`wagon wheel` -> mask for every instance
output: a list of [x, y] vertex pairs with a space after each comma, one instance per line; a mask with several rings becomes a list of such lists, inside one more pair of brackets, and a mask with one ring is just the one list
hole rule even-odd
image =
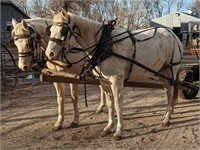
[[17, 69], [16, 64], [14, 58], [11, 53], [4, 44], [1, 43], [1, 76], [2, 86], [10, 85], [14, 87], [16, 85], [17, 81]]
[[[188, 89], [179, 89], [179, 96], [184, 99], [194, 99], [197, 95], [199, 91], [199, 86], [198, 88], [194, 87], [196, 88]], [[194, 80], [193, 82], [192, 75], [191, 73], [187, 73], [184, 71], [181, 72], [180, 80], [183, 81], [194, 84], [195, 86], [196, 84]]]

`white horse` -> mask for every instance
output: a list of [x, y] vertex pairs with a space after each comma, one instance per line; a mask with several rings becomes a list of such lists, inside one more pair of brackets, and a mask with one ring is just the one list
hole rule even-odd
[[[19, 57], [18, 64], [19, 68], [23, 71], [27, 71], [31, 69], [34, 65], [33, 60], [37, 61], [39, 63], [45, 63], [44, 60], [43, 53], [47, 46], [47, 43], [49, 39], [49, 35], [46, 32], [47, 25], [48, 26], [52, 24], [52, 20], [39, 18], [34, 18], [36, 19], [32, 19], [22, 20], [20, 24], [14, 19], [12, 19], [13, 28], [12, 32], [12, 36], [14, 40], [15, 45], [17, 46]], [[59, 130], [62, 128], [62, 124], [64, 120], [64, 105], [65, 87], [65, 83], [53, 83], [55, 87], [57, 95], [58, 111], [58, 117], [57, 121], [54, 125], [54, 130]], [[46, 65], [50, 69], [57, 71], [63, 71], [67, 73], [72, 75], [74, 74], [76, 75], [80, 73], [83, 64], [83, 60], [69, 68], [67, 63], [66, 63], [62, 61], [47, 61]], [[77, 96], [78, 89], [78, 85], [76, 84], [70, 84], [71, 98], [73, 105], [74, 108], [73, 117], [72, 123], [70, 125], [71, 127], [75, 127], [79, 126], [79, 112], [77, 103], [78, 101], [78, 94]], [[72, 61], [81, 60], [79, 59], [86, 55], [85, 52], [80, 52], [77, 54], [71, 54], [73, 55], [72, 59], [67, 57], [68, 60], [74, 62]], [[103, 92], [101, 89], [101, 102], [98, 108], [97, 107], [97, 112], [101, 112], [105, 104], [104, 100], [105, 96], [104, 97]], [[69, 44], [73, 47], [70, 48], [80, 48], [80, 45], [73, 41]]]
[[[125, 79], [129, 81], [134, 81], [145, 80], [154, 77], [156, 72], [161, 82], [166, 90], [168, 102], [167, 108], [162, 125], [167, 127], [170, 123], [170, 119], [173, 108], [173, 103], [178, 100], [177, 87], [177, 77], [181, 59], [183, 54], [183, 50], [181, 42], [175, 35], [175, 34], [168, 30], [163, 28], [151, 28], [139, 31], [129, 32], [119, 28], [114, 28], [110, 35], [112, 37], [112, 42], [111, 47], [112, 51], [107, 50], [108, 58], [101, 61], [94, 67], [97, 67], [99, 71], [99, 80], [104, 90], [111, 99], [107, 98], [108, 114], [109, 119], [107, 125], [104, 129], [103, 134], [104, 135], [113, 131], [114, 125], [114, 107], [117, 115], [117, 124], [114, 136], [117, 140], [122, 138], [123, 121], [122, 114], [123, 108], [122, 93], [123, 86]], [[56, 60], [62, 46], [59, 44], [58, 40], [64, 41], [67, 46], [70, 46], [70, 41], [76, 39], [77, 43], [83, 47], [90, 57], [92, 62], [90, 65], [94, 64], [92, 60], [94, 58], [94, 63], [96, 58], [101, 59], [96, 54], [100, 52], [95, 49], [103, 33], [102, 24], [76, 15], [63, 10], [53, 17], [53, 24], [50, 30], [51, 32], [49, 43], [45, 52], [47, 57], [52, 60]], [[100, 45], [105, 42], [111, 39], [111, 38], [103, 39], [103, 43], [101, 40]]]

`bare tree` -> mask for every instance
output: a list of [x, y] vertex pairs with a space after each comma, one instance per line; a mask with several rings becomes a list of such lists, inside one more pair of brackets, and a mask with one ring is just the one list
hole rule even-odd
[[31, 10], [31, 15], [39, 17], [46, 17], [47, 15], [47, 9], [48, 11], [47, 5], [47, 1], [49, 0], [32, 0], [31, 3], [31, 7], [32, 5]]
[[176, 4], [176, 1], [178, 0], [163, 0], [165, 8], [166, 8], [166, 14], [167, 14], [171, 13], [171, 9], [174, 4]]
[[186, 5], [184, 5], [186, 1], [187, 0], [177, 0], [177, 11], [179, 11]]
[[152, 3], [153, 5], [152, 6], [154, 9], [154, 13], [155, 17], [153, 18], [161, 17], [163, 13], [164, 7], [163, 2], [162, 4], [161, 0], [153, 0]]
[[12, 2], [18, 6], [22, 11], [29, 15], [30, 12], [27, 0], [12, 0]]
[[200, 1], [198, 0], [197, 0], [193, 3], [192, 4], [190, 7], [191, 10], [193, 14], [198, 15], [200, 16]]
[[60, 10], [63, 8], [68, 11], [70, 11], [74, 13], [76, 13], [77, 9], [77, 5], [76, 5], [75, 1], [71, 0], [48, 0], [48, 4], [47, 5], [49, 10], [52, 10], [56, 12], [62, 11]]
[[[59, 12], [63, 8], [74, 13], [87, 18], [101, 22], [105, 19], [113, 19], [118, 18], [118, 25], [119, 27], [131, 30], [134, 29], [145, 28], [149, 26], [149, 22], [153, 19], [162, 16], [171, 12], [171, 7], [177, 6], [177, 10], [180, 10], [184, 5], [184, 0], [14, 0], [27, 12], [31, 12], [31, 16], [46, 17], [51, 18], [50, 10], [54, 10], [55, 12]], [[198, 12], [198, 2], [197, 0], [193, 7], [193, 11]], [[28, 8], [27, 1], [29, 1], [31, 9]]]

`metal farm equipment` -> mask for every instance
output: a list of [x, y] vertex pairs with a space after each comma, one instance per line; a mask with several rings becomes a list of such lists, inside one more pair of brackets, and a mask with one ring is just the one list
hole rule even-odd
[[6, 46], [2, 43], [1, 44], [1, 80], [2, 86], [6, 86], [10, 85], [11, 86], [15, 86], [17, 82], [17, 67], [15, 61], [15, 60], [12, 54]]
[[187, 99], [191, 99], [195, 98], [198, 93], [199, 89], [199, 70], [200, 64], [199, 60], [200, 50], [200, 22], [196, 22], [190, 21], [191, 22], [181, 23], [181, 28], [182, 40], [181, 38], [184, 48], [184, 55], [182, 63], [182, 69], [180, 78], [183, 86], [191, 85], [191, 88], [184, 88], [180, 89], [180, 93], [179, 91], [181, 97]]

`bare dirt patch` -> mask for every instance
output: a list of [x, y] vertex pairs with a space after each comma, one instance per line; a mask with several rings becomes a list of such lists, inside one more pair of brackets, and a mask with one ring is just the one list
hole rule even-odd
[[70, 128], [68, 127], [72, 118], [72, 104], [70, 98], [68, 85], [66, 91], [65, 114], [64, 128], [59, 131], [52, 131], [51, 129], [57, 118], [57, 105], [55, 91], [52, 84], [46, 84], [35, 81], [33, 83], [21, 82], [14, 90], [2, 95], [1, 100], [1, 146], [2, 150], [11, 149], [168, 149], [179, 150], [200, 149], [200, 93], [195, 100], [187, 100], [179, 99], [179, 102], [172, 117], [171, 124], [169, 127], [162, 127], [161, 124], [166, 107], [166, 96], [164, 90], [142, 88], [136, 88], [133, 92], [133, 88], [124, 88], [124, 110], [123, 108], [124, 124], [123, 139], [119, 141], [115, 141], [111, 134], [105, 137], [100, 137], [101, 132], [107, 123], [107, 118], [106, 107], [104, 113], [99, 114], [95, 114], [95, 110], [100, 101], [100, 93], [98, 86], [87, 85], [87, 90], [88, 102], [89, 108], [86, 107], [84, 101], [84, 94], [83, 85], [80, 86], [79, 95], [80, 123], [80, 127], [76, 128]]

